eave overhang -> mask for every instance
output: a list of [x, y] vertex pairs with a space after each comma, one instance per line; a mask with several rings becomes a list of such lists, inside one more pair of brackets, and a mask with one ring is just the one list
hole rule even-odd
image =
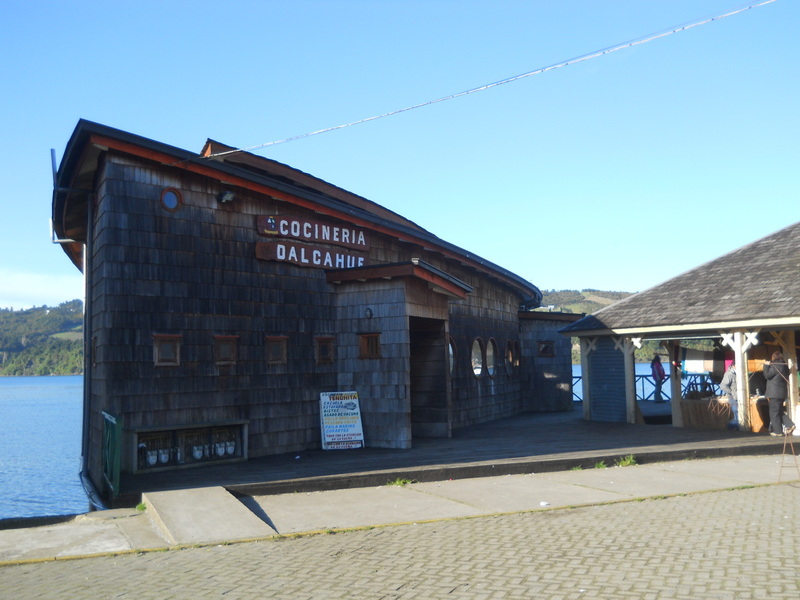
[[571, 313], [543, 311], [519, 311], [519, 316], [520, 320], [532, 320], [558, 322], [556, 321], [573, 323], [579, 320], [586, 315], [583, 313]]
[[645, 339], [680, 339], [687, 336], [696, 337], [702, 336], [713, 337], [719, 337], [721, 332], [762, 330], [775, 331], [800, 327], [800, 318], [796, 316], [777, 318], [757, 318], [741, 320], [718, 321], [706, 323], [678, 324], [638, 327], [598, 328], [580, 330], [567, 327], [559, 331], [564, 335], [572, 337], [600, 337], [605, 336], [638, 337]]
[[359, 267], [326, 271], [326, 278], [329, 283], [339, 284], [344, 282], [378, 280], [376, 279], [390, 280], [396, 278], [412, 277], [423, 281], [435, 292], [444, 294], [452, 298], [462, 300], [473, 291], [472, 287], [456, 278], [428, 263], [415, 257], [412, 261], [382, 265]]

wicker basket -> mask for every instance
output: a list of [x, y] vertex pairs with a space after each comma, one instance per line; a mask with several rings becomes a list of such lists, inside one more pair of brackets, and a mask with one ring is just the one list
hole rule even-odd
[[684, 426], [693, 428], [704, 429], [727, 429], [728, 424], [733, 417], [733, 412], [731, 407], [726, 398], [724, 400], [716, 397], [708, 397], [696, 399], [681, 399], [681, 408]]

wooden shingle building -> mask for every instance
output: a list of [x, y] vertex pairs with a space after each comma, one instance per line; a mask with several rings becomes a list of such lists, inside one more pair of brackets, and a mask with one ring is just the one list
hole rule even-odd
[[677, 358], [681, 340], [711, 339], [721, 353], [733, 359], [738, 377], [736, 406], [740, 428], [757, 430], [749, 421], [757, 416], [751, 406], [758, 386], [765, 388], [758, 378], [764, 361], [776, 350], [781, 349], [791, 369], [788, 409], [796, 422], [798, 417], [797, 345], [800, 341], [800, 222], [724, 255], [654, 287], [619, 301], [562, 329], [562, 334], [580, 338], [584, 395], [584, 415], [586, 420], [636, 422], [636, 409], [633, 352], [642, 340], [659, 340], [669, 353], [673, 425], [686, 425], [687, 398], [681, 399], [681, 375]]
[[357, 411], [362, 437], [350, 438], [352, 421], [331, 419], [328, 443], [404, 449], [412, 446], [415, 437], [448, 436], [458, 428], [530, 411], [560, 411], [572, 409], [569, 341], [557, 334], [564, 317], [531, 311], [540, 304], [541, 291], [523, 278], [445, 241], [388, 209], [288, 166], [211, 141], [197, 154], [87, 121], [78, 122], [59, 167], [52, 205], [55, 237], [86, 279], [86, 357], [83, 448], [84, 474], [98, 487], [115, 494], [120, 471], [133, 474], [181, 468], [316, 448], [323, 444], [321, 398], [345, 400], [337, 409]]

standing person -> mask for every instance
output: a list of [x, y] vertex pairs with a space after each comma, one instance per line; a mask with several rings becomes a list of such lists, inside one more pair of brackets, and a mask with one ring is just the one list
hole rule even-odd
[[765, 361], [763, 371], [766, 381], [766, 390], [765, 394], [769, 403], [770, 425], [770, 436], [791, 435], [795, 428], [794, 424], [785, 412], [784, 402], [787, 396], [789, 377], [789, 371], [787, 363], [783, 361], [782, 351], [777, 351], [772, 354], [771, 361]]
[[723, 393], [729, 397], [732, 402], [737, 401], [737, 386], [735, 364], [732, 363], [729, 368], [725, 373], [720, 384], [720, 388]]
[[659, 403], [664, 402], [661, 391], [663, 383], [666, 378], [666, 374], [661, 363], [660, 355], [656, 354], [651, 362], [651, 372], [655, 385], [654, 398], [655, 402]]

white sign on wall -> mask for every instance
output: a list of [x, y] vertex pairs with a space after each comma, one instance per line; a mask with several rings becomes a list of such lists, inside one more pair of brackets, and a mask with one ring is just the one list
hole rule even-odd
[[344, 392], [325, 392], [320, 394], [320, 413], [322, 436], [322, 448], [326, 450], [333, 449], [347, 449], [364, 447], [364, 440], [358, 395], [357, 391], [346, 391]]

